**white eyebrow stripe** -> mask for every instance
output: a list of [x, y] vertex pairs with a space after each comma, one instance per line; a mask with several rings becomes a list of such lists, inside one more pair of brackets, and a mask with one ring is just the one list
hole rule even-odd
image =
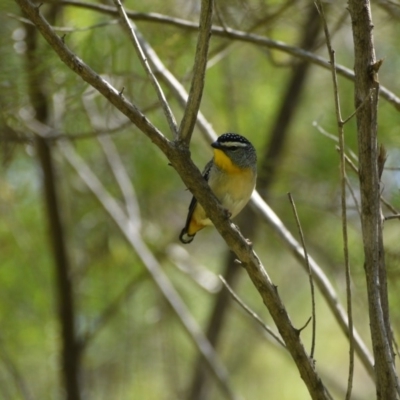
[[230, 142], [223, 142], [222, 141], [221, 146], [232, 147], [246, 147], [247, 145], [246, 143], [233, 141], [228, 141]]

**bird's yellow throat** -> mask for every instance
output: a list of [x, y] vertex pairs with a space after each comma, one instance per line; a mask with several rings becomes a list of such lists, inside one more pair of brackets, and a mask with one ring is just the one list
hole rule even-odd
[[217, 167], [224, 171], [228, 173], [238, 173], [243, 171], [241, 168], [233, 164], [231, 160], [222, 150], [218, 149], [214, 149], [214, 162]]

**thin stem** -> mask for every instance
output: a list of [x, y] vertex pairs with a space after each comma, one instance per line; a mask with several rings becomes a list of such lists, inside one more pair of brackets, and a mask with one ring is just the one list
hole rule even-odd
[[220, 276], [219, 274], [219, 279], [221, 280], [223, 284], [229, 292], [234, 300], [243, 308], [245, 312], [251, 316], [260, 326], [278, 342], [281, 346], [286, 347], [285, 344], [280, 337], [275, 334], [269, 326], [265, 324], [259, 316], [244, 303], [234, 291], [221, 274]]
[[152, 71], [150, 66], [137, 38], [134, 25], [130, 21], [120, 0], [113, 0], [118, 10], [119, 14], [121, 18], [122, 24], [128, 33], [129, 37], [133, 44], [139, 58], [151, 82], [155, 89], [163, 110], [171, 131], [174, 136], [178, 135], [177, 134], [177, 126], [175, 118], [163, 92], [162, 89]]
[[[312, 270], [310, 264], [308, 254], [302, 229], [300, 221], [294, 201], [290, 192], [288, 195], [292, 208], [295, 218], [301, 240], [302, 245], [304, 253], [304, 258], [307, 266], [311, 293], [312, 317], [312, 337], [310, 354], [310, 358], [314, 360], [314, 355], [316, 335], [316, 327], [315, 294], [313, 278]], [[307, 326], [308, 322], [307, 323], [305, 326]]]
[[213, 3], [213, 0], [201, 0], [201, 6], [199, 32], [194, 63], [193, 74], [189, 95], [183, 118], [179, 128], [179, 139], [185, 141], [187, 145], [189, 144], [197, 118], [197, 114], [199, 110], [205, 82], [205, 76], [207, 64], [209, 43], [211, 35]]
[[352, 391], [354, 375], [354, 341], [353, 322], [352, 303], [351, 280], [348, 240], [347, 221], [346, 185], [347, 184], [345, 154], [344, 124], [358, 111], [358, 106], [354, 113], [345, 121], [342, 120], [338, 85], [336, 67], [335, 53], [331, 45], [331, 41], [326, 19], [321, 1], [317, 0], [317, 8], [320, 14], [323, 23], [327, 48], [329, 55], [332, 76], [334, 95], [335, 110], [338, 128], [340, 163], [341, 202], [342, 231], [346, 284], [347, 309], [348, 317], [349, 341], [349, 369], [346, 396], [346, 400], [350, 400]]

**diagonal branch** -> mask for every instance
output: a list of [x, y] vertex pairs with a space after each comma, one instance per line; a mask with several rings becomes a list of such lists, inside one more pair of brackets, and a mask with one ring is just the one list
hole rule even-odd
[[134, 27], [131, 23], [122, 5], [121, 0], [114, 0], [114, 4], [115, 4], [118, 10], [123, 26], [129, 34], [129, 37], [133, 44], [139, 58], [150, 80], [156, 91], [158, 97], [172, 133], [175, 137], [177, 134], [177, 127], [175, 118], [171, 110], [163, 92], [162, 89], [153, 73], [145, 56], [142, 50], [136, 35]]
[[315, 299], [315, 293], [313, 277], [312, 270], [310, 265], [308, 253], [303, 232], [295, 203], [292, 196], [289, 191], [288, 195], [292, 208], [296, 222], [300, 237], [302, 246], [304, 253], [304, 257], [308, 272], [309, 278], [311, 296], [312, 322], [312, 337], [311, 344], [310, 357], [314, 359], [315, 344], [316, 336], [316, 322]]
[[179, 130], [179, 139], [184, 141], [188, 145], [190, 141], [194, 127], [196, 122], [204, 87], [206, 70], [208, 57], [207, 57], [211, 32], [212, 22], [213, 0], [201, 0], [201, 6], [199, 32], [194, 63], [193, 74], [189, 95], [184, 114]]
[[336, 117], [338, 128], [339, 151], [340, 157], [340, 172], [341, 194], [341, 209], [342, 229], [343, 245], [344, 259], [346, 283], [347, 305], [349, 333], [349, 367], [348, 382], [346, 396], [346, 400], [350, 400], [352, 391], [354, 371], [354, 345], [353, 322], [352, 302], [351, 281], [348, 240], [347, 219], [347, 196], [346, 189], [347, 181], [345, 155], [345, 148], [344, 125], [350, 118], [346, 121], [342, 121], [339, 93], [337, 77], [335, 65], [336, 63], [335, 53], [331, 45], [331, 39], [327, 24], [323, 7], [321, 1], [319, 0], [316, 4], [319, 13], [323, 22], [327, 48], [329, 55], [331, 66], [335, 107]]
[[98, 141], [99, 141], [107, 158], [107, 160], [124, 198], [125, 205], [130, 222], [135, 224], [135, 229], [140, 231], [141, 227], [141, 219], [139, 206], [135, 191], [130, 179], [114, 143], [109, 136], [98, 137]]
[[271, 336], [283, 347], [285, 348], [285, 344], [284, 343], [279, 336], [277, 336], [269, 326], [265, 324], [259, 316], [244, 303], [234, 291], [224, 278], [222, 275], [219, 275], [220, 280], [221, 280], [225, 287], [229, 292], [232, 297], [248, 315], [250, 315], [259, 325], [264, 330]]

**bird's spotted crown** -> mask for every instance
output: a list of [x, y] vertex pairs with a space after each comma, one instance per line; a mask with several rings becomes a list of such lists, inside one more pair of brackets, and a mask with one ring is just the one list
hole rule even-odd
[[242, 146], [251, 145], [251, 143], [244, 137], [240, 135], [233, 133], [226, 133], [217, 138], [217, 140], [221, 145], [226, 144], [224, 145], [228, 145], [230, 144], [231, 146], [236, 145]]

